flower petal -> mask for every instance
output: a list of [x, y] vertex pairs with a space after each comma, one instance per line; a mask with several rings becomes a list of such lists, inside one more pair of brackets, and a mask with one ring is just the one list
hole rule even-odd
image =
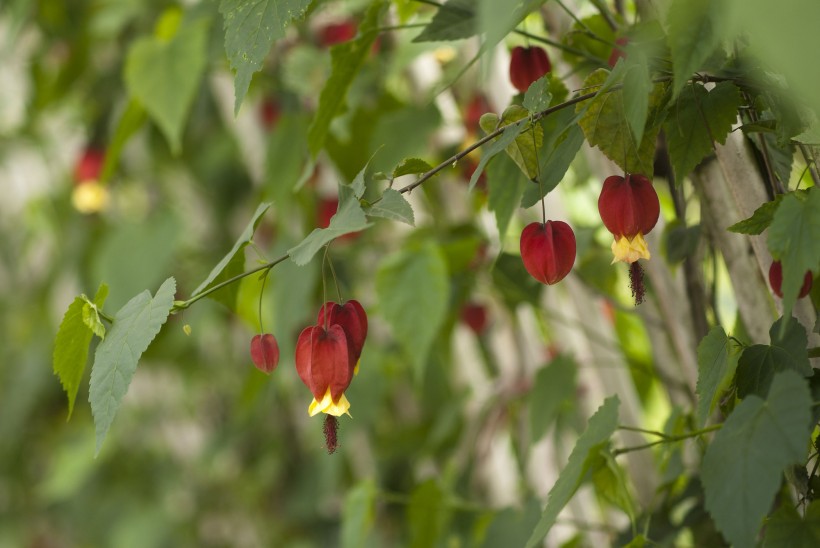
[[351, 405], [343, 393], [336, 403], [333, 400], [329, 387], [319, 402], [314, 398], [309, 407], [308, 411], [310, 416], [314, 416], [320, 412], [336, 416], [340, 416], [343, 414], [350, 416], [349, 409]]
[[630, 239], [625, 236], [615, 239], [611, 245], [611, 249], [614, 256], [612, 263], [620, 261], [629, 263], [633, 263], [642, 258], [647, 260], [651, 258], [646, 242], [641, 233], [638, 233], [635, 237]]

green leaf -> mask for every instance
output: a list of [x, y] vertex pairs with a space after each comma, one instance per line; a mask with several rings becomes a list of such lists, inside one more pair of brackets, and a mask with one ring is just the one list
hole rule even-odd
[[597, 456], [601, 463], [595, 465], [592, 477], [596, 492], [605, 500], [625, 512], [629, 517], [633, 524], [635, 520], [635, 504], [629, 490], [624, 472], [618, 464], [609, 448], [601, 448]]
[[701, 477], [705, 493], [705, 506], [714, 519], [717, 527], [728, 541], [735, 546], [752, 546], [780, 486], [784, 469], [789, 465], [801, 462], [805, 455], [810, 433], [811, 399], [806, 381], [793, 372], [787, 371], [776, 374], [766, 401], [753, 394], [744, 400], [734, 409], [704, 454]]
[[207, 61], [207, 41], [210, 18], [200, 18], [181, 26], [173, 39], [167, 40], [157, 37], [145, 37], [135, 40], [128, 51], [125, 63], [125, 82], [131, 96], [138, 100], [165, 135], [173, 152], [179, 153], [183, 128], [199, 86]]
[[590, 419], [586, 429], [581, 435], [575, 445], [569, 457], [567, 465], [561, 472], [555, 484], [549, 493], [548, 501], [541, 518], [535, 528], [526, 546], [530, 548], [540, 543], [554, 525], [559, 513], [566, 505], [580, 486], [586, 474], [589, 470], [591, 462], [598, 455], [598, 451], [607, 445], [618, 424], [618, 410], [620, 402], [617, 396], [611, 396], [605, 400], [603, 404]]
[[726, 138], [737, 118], [737, 112], [742, 100], [739, 89], [731, 82], [720, 82], [710, 91], [700, 84], [693, 84], [685, 87], [675, 103], [670, 107], [668, 116], [664, 126], [668, 142], [668, 148], [671, 161], [677, 181], [681, 181], [709, 154], [713, 152], [713, 140], [725, 145]]
[[718, 402], [722, 391], [732, 379], [737, 365], [740, 354], [737, 347], [727, 336], [723, 329], [719, 326], [715, 326], [710, 331], [701, 341], [697, 348], [698, 376], [696, 391], [698, 397], [697, 410], [697, 426], [701, 427], [705, 424]]
[[[211, 271], [204, 281], [194, 290], [192, 297], [197, 295], [220, 283], [225, 281], [243, 272], [245, 263], [244, 250], [251, 240], [256, 229], [264, 214], [272, 204], [269, 203], [260, 203], [251, 219], [231, 249]], [[238, 287], [235, 283], [208, 295], [213, 299], [233, 309], [235, 305]]]
[[523, 265], [520, 254], [501, 253], [494, 264], [491, 273], [494, 286], [499, 292], [509, 308], [513, 309], [518, 305], [524, 303], [537, 304], [544, 285], [537, 281], [528, 273]]
[[635, 142], [641, 143], [649, 110], [649, 98], [653, 88], [649, 70], [649, 63], [642, 51], [638, 48], [632, 48], [625, 62], [625, 71], [622, 90], [624, 113]]
[[438, 10], [430, 22], [419, 35], [411, 41], [415, 42], [440, 41], [451, 41], [470, 37], [477, 34], [476, 0], [447, 0]]
[[105, 340], [100, 343], [96, 350], [90, 383], [89, 398], [95, 423], [97, 455], [134, 374], [140, 357], [148, 347], [166, 321], [173, 304], [176, 285], [174, 278], [168, 278], [157, 291], [153, 299], [147, 290], [134, 297], [115, 314], [114, 321]]
[[[561, 182], [584, 141], [584, 134], [577, 122], [578, 117], [567, 110], [550, 117], [555, 119], [548, 122], [557, 122], [552, 132], [549, 128], [545, 131], [546, 137], [544, 145], [539, 153], [540, 159], [540, 185], [529, 185], [521, 201], [521, 207], [526, 208], [533, 206], [544, 196], [550, 192]], [[557, 128], [561, 127], [559, 117], [566, 124], [560, 133]]]
[[445, 494], [434, 479], [429, 479], [414, 489], [407, 510], [407, 518], [411, 531], [410, 548], [425, 548], [437, 545], [438, 540], [444, 531], [448, 517], [448, 513], [444, 501]]
[[763, 546], [767, 548], [778, 548], [782, 547], [797, 548], [814, 548], [820, 545], [820, 501], [813, 500], [805, 512], [805, 516], [801, 517], [793, 505], [785, 501], [767, 522]]
[[664, 237], [667, 262], [673, 264], [680, 263], [696, 251], [700, 239], [701, 227], [699, 224], [687, 227], [681, 222], [676, 220], [668, 224], [664, 230]]
[[772, 201], [766, 202], [756, 209], [750, 218], [739, 221], [726, 229], [732, 232], [751, 235], [760, 235], [765, 229], [769, 227], [774, 217], [776, 211], [781, 202], [784, 195], [780, 194]]
[[288, 254], [294, 263], [301, 266], [307, 264], [322, 247], [340, 236], [364, 230], [370, 226], [363, 210], [351, 187], [340, 185], [339, 190], [340, 201], [337, 211], [331, 219], [328, 227], [323, 229], [316, 228], [304, 239], [300, 243], [288, 250]]
[[522, 103], [525, 108], [532, 114], [542, 111], [548, 108], [552, 97], [549, 90], [549, 86], [550, 82], [547, 76], [543, 76], [530, 85], [526, 92]]
[[339, 44], [331, 48], [332, 66], [331, 74], [320, 94], [318, 110], [308, 131], [308, 145], [311, 154], [314, 158], [324, 145], [332, 121], [342, 108], [345, 102], [348, 90], [359, 70], [371, 51], [372, 46], [378, 35], [377, 29], [379, 17], [385, 5], [382, 0], [376, 0], [368, 9], [359, 27], [359, 33], [356, 39]]
[[113, 137], [106, 151], [104, 164], [99, 179], [101, 181], [108, 181], [113, 173], [115, 169], [123, 148], [133, 134], [142, 127], [145, 120], [145, 111], [137, 100], [131, 99], [122, 114], [118, 123]]
[[[500, 120], [496, 124], [497, 117], [492, 113], [483, 114], [480, 120], [481, 127], [488, 134], [494, 131], [499, 127], [507, 126], [503, 134], [495, 139], [493, 144], [485, 151], [479, 164], [484, 161], [484, 155], [489, 155], [496, 143], [503, 141], [505, 145], [504, 149], [528, 178], [535, 179], [538, 173], [536, 150], [543, 145], [543, 129], [540, 124], [529, 125], [529, 112], [524, 108], [518, 105], [512, 105], [504, 111]], [[475, 172], [472, 177], [478, 180]], [[507, 135], [513, 131], [516, 135]]]
[[373, 216], [380, 217], [405, 223], [414, 226], [414, 214], [411, 206], [407, 200], [396, 190], [389, 188], [383, 192], [382, 199], [369, 208], [365, 213], [369, 216]]
[[794, 192], [785, 195], [775, 213], [769, 229], [767, 244], [774, 258], [781, 261], [783, 274], [782, 287], [783, 316], [789, 316], [795, 302], [807, 270], [817, 273], [820, 269], [820, 245], [818, 245], [818, 234], [820, 234], [820, 189], [812, 186], [807, 193], [798, 194]]
[[[626, 116], [623, 94], [621, 89], [600, 92], [594, 99], [576, 105], [576, 113], [582, 113], [579, 123], [590, 146], [597, 146], [603, 153], [627, 172], [644, 174], [648, 177], [652, 176], [656, 140], [660, 127], [654, 116], [650, 114], [641, 141], [636, 142]], [[607, 83], [609, 72], [604, 69], [598, 69], [589, 75], [582, 86], [593, 91]], [[659, 110], [665, 91], [665, 84], [655, 84], [648, 100], [650, 113]]]
[[487, 170], [488, 204], [489, 210], [494, 212], [502, 243], [511, 219], [514, 213], [518, 209], [522, 194], [527, 186], [532, 184], [522, 174], [515, 163], [508, 156], [500, 156], [490, 164]]
[[58, 377], [68, 397], [69, 410], [68, 419], [70, 419], [76, 397], [86, 364], [90, 344], [93, 334], [83, 320], [84, 299], [78, 295], [69, 306], [61, 322], [55, 339], [53, 355], [53, 371]]
[[521, 509], [513, 508], [507, 508], [497, 513], [488, 527], [481, 548], [496, 548], [504, 546], [514, 547], [523, 546], [527, 541], [530, 531], [536, 526], [541, 512], [540, 505], [536, 499], [530, 499]]
[[382, 261], [376, 274], [376, 291], [384, 318], [391, 327], [393, 335], [407, 355], [412, 361], [417, 381], [421, 381], [430, 348], [446, 316], [449, 292], [449, 282], [446, 263], [442, 251], [433, 242], [420, 246], [411, 246], [391, 254]]
[[731, 26], [730, 2], [706, 0], [674, 0], [667, 13], [667, 23], [673, 67], [673, 95], [676, 96], [695, 72], [701, 69], [703, 64], [719, 47], [722, 39], [731, 35]]
[[98, 309], [94, 303], [88, 301], [87, 297], [83, 298], [84, 303], [82, 311], [82, 316], [83, 322], [95, 335], [104, 340], [106, 331], [104, 325], [102, 324]]
[[394, 178], [410, 174], [422, 174], [431, 170], [433, 167], [423, 160], [416, 158], [406, 158], [394, 170], [392, 176]]
[[291, 22], [303, 18], [312, 0], [221, 0], [218, 8], [224, 19], [225, 49], [231, 67], [235, 72], [235, 112], [237, 114], [249, 87], [253, 73], [261, 69], [264, 60], [268, 54], [274, 41], [284, 37], [286, 28]]
[[366, 545], [367, 536], [374, 522], [375, 512], [376, 487], [372, 479], [368, 479], [359, 483], [347, 492], [342, 512], [341, 535], [341, 548], [358, 548]]
[[806, 331], [797, 319], [788, 316], [788, 321], [784, 321], [785, 317], [781, 317], [770, 328], [771, 345], [754, 345], [746, 348], [741, 355], [738, 363], [736, 383], [739, 397], [743, 398], [752, 393], [765, 398], [775, 373], [790, 370], [807, 377], [813, 375], [813, 370], [808, 359]]
[[[472, 190], [489, 161], [495, 156], [501, 152], [507, 150], [511, 158], [516, 159], [509, 151], [516, 149], [515, 141], [529, 125], [527, 120], [525, 119], [518, 122], [514, 122], [506, 126], [502, 134], [493, 141], [487, 148], [483, 150], [479, 163], [472, 175], [469, 184], [469, 189]], [[485, 120], [491, 120], [492, 113], [487, 113], [481, 117], [480, 123], [482, 127], [487, 133], [492, 133], [485, 128]]]
[[543, 437], [563, 407], [571, 406], [575, 400], [575, 387], [577, 365], [571, 357], [559, 355], [547, 366], [542, 368], [537, 372], [532, 390], [529, 396], [529, 409], [531, 438], [534, 443]]

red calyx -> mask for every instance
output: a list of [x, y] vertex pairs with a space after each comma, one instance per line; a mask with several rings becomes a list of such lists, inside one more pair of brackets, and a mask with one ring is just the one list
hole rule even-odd
[[333, 302], [326, 303], [321, 307], [317, 319], [317, 325], [321, 326], [325, 325], [325, 317], [326, 313], [328, 326], [339, 325], [343, 330], [346, 338], [349, 357], [349, 368], [353, 371], [361, 356], [368, 329], [368, 322], [366, 313], [360, 303], [355, 300], [349, 300], [343, 305]]
[[298, 337], [295, 353], [295, 361], [297, 372], [303, 382], [311, 391], [316, 401], [321, 401], [329, 388], [334, 402], [338, 401], [351, 382], [353, 375], [353, 368], [349, 366], [349, 354], [345, 332], [340, 325], [330, 325], [327, 330], [321, 325], [306, 327]]
[[514, 87], [520, 92], [525, 92], [531, 84], [546, 74], [551, 71], [551, 64], [545, 50], [535, 46], [526, 48], [519, 46], [512, 50], [511, 54], [510, 69], [510, 79]]
[[337, 23], [333, 23], [326, 25], [319, 30], [319, 43], [326, 48], [353, 39], [357, 33], [357, 24], [353, 21], [349, 20]]
[[520, 240], [520, 248], [522, 260], [528, 273], [541, 283], [552, 285], [564, 278], [570, 271], [574, 263], [576, 252], [576, 242], [574, 234], [570, 226], [562, 221], [548, 221], [544, 224], [535, 222], [528, 225], [522, 232]]
[[250, 351], [252, 360], [257, 369], [269, 375], [278, 365], [280, 354], [279, 346], [275, 338], [272, 334], [261, 334], [253, 337], [251, 341]]
[[75, 184], [81, 184], [98, 179], [102, 170], [105, 158], [105, 151], [92, 148], [88, 148], [83, 152], [76, 165], [74, 171], [74, 180]]
[[620, 37], [615, 40], [615, 47], [613, 47], [612, 51], [608, 60], [608, 66], [613, 69], [616, 64], [618, 60], [626, 57], [626, 53], [623, 48], [629, 43], [629, 39], [626, 37]]
[[[770, 284], [773, 291], [779, 298], [783, 298], [782, 289], [782, 265], [780, 261], [775, 261], [771, 264], [768, 275]], [[802, 285], [798, 294], [798, 299], [807, 296], [811, 290], [813, 282], [811, 271], [807, 271], [804, 276], [804, 280]]]
[[472, 302], [468, 302], [463, 305], [460, 312], [461, 321], [465, 323], [477, 336], [483, 333], [487, 327], [488, 319], [487, 309], [484, 305]]
[[598, 202], [599, 213], [606, 228], [617, 238], [624, 236], [631, 239], [638, 234], [646, 234], [652, 230], [659, 218], [659, 202], [658, 197], [649, 179], [642, 175], [630, 174], [626, 178], [616, 175], [608, 177], [604, 182]]

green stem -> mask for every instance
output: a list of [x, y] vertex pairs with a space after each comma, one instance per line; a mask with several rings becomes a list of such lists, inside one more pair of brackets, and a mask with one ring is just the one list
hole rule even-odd
[[248, 276], [264, 270], [269, 270], [290, 257], [286, 254], [277, 259], [253, 269], [237, 275], [214, 286], [196, 295], [185, 301], [175, 301], [174, 305], [171, 309], [171, 313], [186, 309], [199, 300], [215, 292]]
[[662, 436], [662, 439], [652, 442], [636, 446], [631, 446], [613, 450], [612, 453], [615, 456], [648, 448], [665, 443], [670, 443], [684, 440], [700, 436], [713, 431], [719, 430], [724, 424], [717, 424], [698, 430], [679, 435], [668, 435], [655, 431], [639, 429], [634, 427], [619, 426], [620, 429], [636, 431]]

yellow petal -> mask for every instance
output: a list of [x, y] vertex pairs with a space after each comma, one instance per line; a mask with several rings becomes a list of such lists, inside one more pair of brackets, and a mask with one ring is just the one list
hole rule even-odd
[[640, 233], [630, 240], [624, 236], [612, 242], [611, 249], [614, 255], [613, 264], [619, 261], [630, 263], [634, 263], [641, 258], [649, 260], [651, 256], [646, 241]]
[[354, 377], [356, 374], [357, 376], [359, 372], [360, 360], [358, 360], [354, 368]]
[[71, 196], [73, 206], [81, 213], [87, 214], [96, 213], [103, 210], [108, 206], [109, 200], [109, 194], [108, 189], [97, 181], [89, 181], [76, 185]]
[[321, 412], [324, 413], [336, 416], [340, 416], [344, 414], [350, 415], [348, 411], [351, 405], [343, 393], [338, 402], [333, 402], [331, 395], [330, 388], [328, 388], [321, 401], [317, 402], [315, 397], [309, 407], [309, 415], [313, 416]]

